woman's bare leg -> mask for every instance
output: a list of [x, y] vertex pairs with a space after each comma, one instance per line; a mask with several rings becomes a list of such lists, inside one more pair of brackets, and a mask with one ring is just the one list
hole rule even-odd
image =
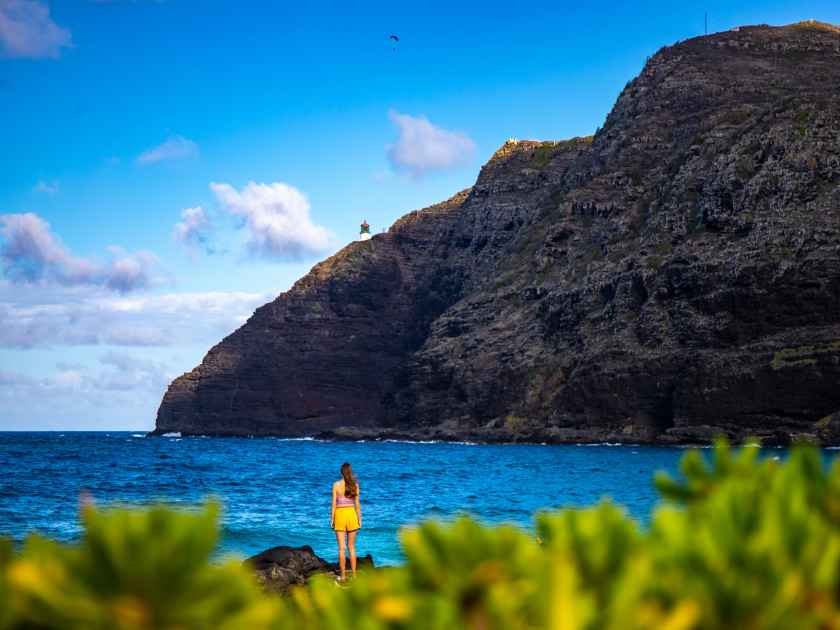
[[346, 560], [345, 555], [346, 533], [342, 531], [336, 531], [339, 553], [339, 558], [340, 578], [342, 581], [346, 579]]
[[348, 533], [349, 542], [348, 545], [349, 549], [352, 574], [355, 579], [356, 576], [356, 566], [357, 562], [356, 553], [355, 542], [357, 531], [353, 531]]

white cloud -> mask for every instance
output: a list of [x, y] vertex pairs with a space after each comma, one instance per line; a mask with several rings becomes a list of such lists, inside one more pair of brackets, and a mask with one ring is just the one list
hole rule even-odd
[[433, 124], [424, 116], [416, 117], [404, 114], [391, 110], [388, 117], [398, 128], [398, 137], [395, 143], [387, 148], [387, 156], [395, 170], [407, 173], [416, 178], [422, 177], [426, 173], [451, 169], [464, 165], [474, 156], [476, 148], [475, 143], [463, 133], [446, 130]]
[[0, 215], [0, 233], [5, 241], [0, 252], [5, 275], [16, 282], [36, 282], [48, 277], [64, 285], [85, 284], [94, 284], [98, 269], [90, 261], [71, 255], [51, 232], [49, 224], [34, 213]]
[[179, 135], [173, 135], [160, 144], [140, 154], [137, 159], [137, 163], [141, 165], [146, 165], [166, 161], [179, 160], [197, 157], [199, 154], [199, 147], [195, 142]]
[[148, 287], [150, 283], [148, 271], [150, 267], [158, 262], [157, 257], [150, 252], [144, 251], [130, 253], [118, 246], [111, 246], [107, 250], [113, 255], [109, 267], [105, 269], [104, 283], [107, 288], [120, 293], [127, 293], [134, 290]]
[[55, 194], [59, 191], [59, 185], [57, 181], [49, 181], [39, 180], [33, 188], [33, 192], [42, 193], [50, 195]]
[[116, 246], [109, 248], [110, 260], [105, 264], [72, 255], [51, 231], [48, 223], [34, 213], [0, 215], [0, 236], [4, 242], [0, 248], [0, 264], [6, 277], [15, 283], [22, 284], [46, 283], [67, 286], [103, 286], [123, 294], [150, 285], [150, 267], [157, 263], [157, 258], [149, 252], [130, 253]]
[[59, 58], [62, 48], [72, 46], [70, 31], [57, 25], [51, 18], [48, 6], [35, 0], [0, 0], [0, 52], [3, 56], [39, 59], [40, 58]]
[[0, 283], [0, 347], [21, 348], [90, 345], [131, 346], [164, 346], [213, 343], [239, 326], [253, 313], [254, 309], [276, 297], [276, 293], [219, 292], [174, 293], [133, 297], [115, 297], [104, 289], [73, 287], [18, 286]]
[[209, 247], [209, 237], [212, 230], [212, 226], [208, 216], [202, 207], [198, 206], [197, 207], [185, 208], [181, 214], [182, 221], [175, 224], [174, 231], [174, 236], [175, 240], [184, 246], [192, 253], [199, 247], [203, 248], [211, 254], [213, 249]]
[[325, 228], [312, 222], [310, 215], [310, 204], [305, 195], [294, 187], [284, 183], [260, 184], [249, 182], [241, 191], [225, 183], [211, 183], [210, 187], [226, 212], [243, 219], [243, 225], [248, 231], [247, 249], [254, 255], [287, 260], [298, 260], [325, 252], [330, 246], [330, 234]]

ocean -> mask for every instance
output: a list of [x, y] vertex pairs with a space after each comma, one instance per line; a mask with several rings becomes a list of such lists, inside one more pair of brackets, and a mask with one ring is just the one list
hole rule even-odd
[[645, 523], [657, 498], [651, 479], [658, 469], [675, 473], [684, 449], [625, 445], [496, 445], [388, 442], [334, 442], [264, 438], [145, 437], [142, 433], [119, 432], [11, 433], [0, 433], [0, 533], [19, 541], [32, 531], [67, 542], [79, 538], [78, 508], [80, 492], [88, 490], [98, 505], [144, 505], [160, 501], [175, 506], [196, 506], [208, 497], [217, 497], [224, 506], [219, 553], [247, 557], [275, 545], [309, 545], [325, 559], [335, 560], [335, 537], [329, 528], [330, 488], [343, 461], [351, 462], [360, 482], [364, 527], [356, 543], [360, 554], [371, 553], [378, 565], [402, 562], [398, 531], [423, 519], [450, 519], [465, 512], [488, 524], [506, 522], [532, 528], [534, 512], [545, 509], [592, 505], [605, 496], [626, 507], [631, 515]]

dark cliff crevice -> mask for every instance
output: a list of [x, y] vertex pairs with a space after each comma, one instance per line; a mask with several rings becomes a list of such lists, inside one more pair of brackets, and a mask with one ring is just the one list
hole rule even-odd
[[840, 31], [828, 25], [806, 23], [784, 27], [748, 27], [689, 40], [660, 50], [625, 88], [595, 136], [559, 142], [522, 141], [505, 143], [481, 170], [475, 185], [441, 204], [410, 213], [370, 241], [352, 244], [322, 263], [210, 351], [198, 368], [174, 381], [161, 402], [156, 430], [224, 434], [326, 435], [352, 438], [390, 435], [426, 439], [686, 442], [707, 440], [720, 431], [738, 439], [748, 435], [835, 435], [817, 424], [840, 407]]

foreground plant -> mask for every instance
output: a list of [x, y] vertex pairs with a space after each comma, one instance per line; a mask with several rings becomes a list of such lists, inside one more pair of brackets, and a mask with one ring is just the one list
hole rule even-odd
[[819, 450], [797, 446], [786, 462], [759, 458], [758, 448], [745, 448], [736, 453], [718, 443], [709, 464], [693, 450], [682, 459], [680, 481], [659, 475], [656, 484], [664, 500], [645, 530], [609, 501], [586, 510], [565, 510], [537, 515], [536, 536], [511, 526], [485, 527], [466, 517], [447, 524], [428, 522], [402, 532], [405, 566], [369, 572], [344, 589], [322, 575], [284, 600], [263, 595], [240, 563], [214, 564], [209, 560], [216, 543], [217, 508], [211, 503], [202, 513], [176, 513], [159, 507], [146, 511], [84, 510], [85, 537], [77, 547], [63, 546], [33, 536], [16, 556], [8, 544], [0, 544], [0, 628], [307, 628], [320, 629], [448, 628], [667, 629], [840, 629], [840, 462], [827, 469]]
[[278, 613], [277, 602], [267, 599], [255, 587], [252, 576], [236, 561], [215, 565], [210, 559], [217, 542], [218, 507], [211, 503], [200, 513], [185, 513], [157, 507], [145, 511], [111, 510], [100, 512], [89, 506], [81, 512], [86, 534], [78, 546], [69, 547], [35, 536], [29, 538], [20, 554], [5, 565], [5, 580], [9, 587], [7, 597], [7, 626], [15, 627], [108, 629], [173, 628], [266, 628]]

